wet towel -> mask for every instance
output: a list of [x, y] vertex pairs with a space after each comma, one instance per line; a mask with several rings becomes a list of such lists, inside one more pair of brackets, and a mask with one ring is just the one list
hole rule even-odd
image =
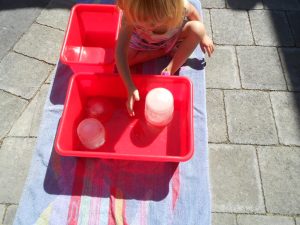
[[[117, 224], [140, 225], [210, 225], [210, 194], [208, 178], [208, 157], [207, 128], [205, 96], [205, 75], [203, 54], [198, 46], [186, 63], [180, 70], [179, 75], [186, 76], [190, 78], [194, 86], [194, 127], [195, 153], [190, 161], [179, 163], [167, 163], [96, 159], [65, 157], [58, 155], [54, 150], [53, 145], [57, 127], [62, 113], [69, 78], [72, 76], [72, 71], [67, 67], [58, 63], [45, 105], [43, 116], [36, 147], [32, 160], [29, 173], [15, 218], [14, 225], [49, 224], [58, 225], [71, 224], [108, 225]], [[143, 64], [140, 68], [144, 74], [158, 74], [166, 65], [169, 59], [164, 57]], [[193, 0], [192, 2], [200, 11], [200, 4], [198, 0]]]

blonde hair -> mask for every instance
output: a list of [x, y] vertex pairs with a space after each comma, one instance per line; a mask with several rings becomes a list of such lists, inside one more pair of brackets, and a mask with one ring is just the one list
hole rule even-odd
[[157, 23], [166, 22], [167, 27], [176, 27], [182, 22], [184, 14], [184, 0], [117, 0], [117, 4], [119, 8], [123, 11], [128, 22], [131, 23], [149, 21], [149, 19], [151, 23]]

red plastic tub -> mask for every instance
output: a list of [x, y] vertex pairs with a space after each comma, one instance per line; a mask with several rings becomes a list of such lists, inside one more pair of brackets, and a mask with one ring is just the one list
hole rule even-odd
[[[91, 74], [79, 73], [72, 76], [69, 85], [63, 113], [61, 118], [56, 136], [55, 145], [55, 149], [59, 154], [67, 156], [87, 157], [110, 158], [114, 159], [135, 160], [162, 161], [176, 162], [185, 161], [192, 157], [194, 150], [193, 117], [193, 92], [192, 84], [188, 78], [176, 76], [163, 77], [158, 75], [133, 75], [133, 79], [140, 93], [140, 101], [136, 102], [134, 106], [136, 117], [129, 117], [125, 104], [126, 100], [126, 91], [120, 76], [115, 74]], [[86, 148], [81, 144], [77, 135], [77, 129], [78, 125], [83, 119], [88, 117], [86, 111], [86, 104], [89, 98], [97, 96], [103, 98], [109, 101], [113, 107], [109, 107], [107, 113], [109, 117], [102, 121], [106, 132], [106, 139], [105, 144], [95, 150], [90, 150]], [[174, 112], [172, 121], [166, 127], [154, 127], [147, 124], [144, 116], [145, 98], [147, 93], [152, 89], [157, 87], [163, 87], [169, 90], [173, 94], [174, 100]]]
[[121, 13], [115, 5], [91, 4], [77, 4], [72, 8], [60, 56], [60, 59], [64, 64], [69, 65], [74, 72], [87, 72], [110, 73], [113, 71], [115, 63], [114, 56], [115, 47], [120, 25]]

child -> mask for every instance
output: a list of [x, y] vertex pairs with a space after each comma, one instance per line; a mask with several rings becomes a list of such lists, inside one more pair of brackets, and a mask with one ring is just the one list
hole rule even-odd
[[133, 106], [135, 101], [139, 101], [139, 93], [131, 78], [129, 66], [162, 56], [168, 54], [172, 55], [172, 59], [167, 66], [162, 72], [162, 74], [174, 74], [184, 63], [199, 43], [203, 52], [210, 56], [214, 50], [214, 46], [212, 41], [207, 35], [199, 14], [192, 4], [185, 0], [118, 0], [117, 5], [123, 12], [122, 22], [117, 43], [116, 54], [116, 64], [119, 72], [124, 82], [128, 92], [128, 99], [126, 105], [130, 116], [134, 116]]

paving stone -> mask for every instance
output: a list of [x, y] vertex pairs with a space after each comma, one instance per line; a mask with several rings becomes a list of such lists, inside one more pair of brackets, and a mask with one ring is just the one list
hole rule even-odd
[[225, 115], [223, 96], [223, 92], [220, 90], [213, 90], [207, 89], [207, 106], [208, 128], [208, 137], [209, 142], [218, 142], [216, 143], [226, 142], [227, 140], [226, 122]]
[[[36, 17], [40, 14], [41, 9], [37, 8], [12, 8], [8, 10], [0, 10], [0, 35], [1, 39], [0, 44], [0, 59], [4, 57], [13, 46], [23, 34], [31, 25], [35, 21]], [[4, 4], [2, 0], [0, 3], [0, 9], [3, 9], [12, 2], [16, 1], [11, 1]]]
[[234, 91], [228, 90], [224, 92], [225, 94], [225, 104], [227, 117], [227, 121], [229, 140], [234, 143], [253, 144], [260, 144], [264, 145], [277, 144], [278, 142], [276, 132], [275, 124], [272, 113], [271, 105], [268, 93], [259, 91]]
[[60, 1], [56, 0], [55, 1], [51, 1], [47, 8], [41, 12], [40, 16], [37, 18], [37, 22], [51, 27], [56, 28], [63, 30], [66, 30], [71, 8], [73, 5], [72, 3], [64, 1]]
[[237, 52], [239, 64], [241, 79], [242, 83], [242, 87], [248, 89], [255, 89], [278, 90], [287, 90], [286, 82], [284, 76], [283, 71], [281, 67], [280, 59], [276, 48], [272, 47], [243, 46], [237, 48]]
[[270, 95], [274, 113], [276, 123], [278, 131], [279, 141], [281, 144], [288, 145], [300, 145], [300, 116], [299, 112], [300, 108], [300, 94], [295, 93], [281, 92], [272, 92]]
[[6, 207], [4, 204], [0, 204], [0, 225], [2, 220], [3, 222]]
[[297, 46], [300, 47], [300, 11], [296, 11], [292, 12], [292, 11], [287, 13], [288, 17], [289, 23], [291, 26], [292, 33]]
[[12, 126], [14, 122], [19, 116], [27, 104], [27, 101], [24, 100], [10, 94], [4, 92], [0, 90], [0, 112], [1, 110], [0, 119], [0, 139], [1, 139], [8, 133]]
[[244, 1], [236, 0], [226, 0], [227, 4], [227, 8], [228, 7], [232, 9], [244, 9], [248, 10], [255, 9], [263, 9], [263, 7], [262, 0], [254, 0], [256, 1], [250, 0], [242, 0]]
[[256, 45], [271, 46], [293, 46], [294, 42], [291, 31], [290, 31], [288, 22], [284, 12], [279, 11], [259, 10], [253, 10], [249, 12], [253, 32]]
[[264, 193], [266, 204], [267, 212], [274, 213], [278, 213], [282, 214], [291, 215], [300, 214], [300, 178], [299, 174], [300, 164], [300, 148], [292, 147], [258, 147], [258, 153], [261, 175], [263, 185]]
[[268, 9], [285, 10], [296, 10], [300, 9], [300, 2], [296, 0], [284, 0], [286, 1], [278, 0], [263, 0], [265, 8]]
[[254, 43], [253, 38], [251, 32], [250, 23], [248, 17], [247, 11], [237, 11], [225, 9], [213, 9], [209, 12], [211, 12], [213, 36], [213, 39], [216, 44], [220, 44], [243, 45], [250, 45]]
[[0, 66], [0, 89], [5, 90], [9, 92], [22, 97], [28, 99], [32, 98], [49, 74], [51, 70], [51, 66], [47, 64], [31, 58], [26, 57], [22, 55], [11, 52], [1, 61]]
[[207, 63], [206, 72], [207, 76], [206, 77], [206, 84], [207, 88], [212, 88], [235, 89], [239, 89], [241, 86], [238, 71], [237, 60], [235, 50], [233, 46], [216, 46], [216, 48], [213, 56], [209, 58], [206, 58]]
[[19, 118], [14, 124], [9, 134], [9, 136], [19, 136], [23, 137], [28, 136], [33, 136], [37, 137], [40, 124], [44, 107], [45, 102], [49, 87], [49, 85], [43, 85], [38, 93], [30, 103], [26, 109]]
[[278, 216], [272, 216], [254, 215], [238, 215], [237, 217], [237, 221], [239, 225], [251, 225], [255, 224], [260, 225], [294, 225], [294, 221], [292, 217]]
[[17, 43], [14, 48], [14, 50], [23, 54], [45, 61], [49, 63], [55, 64], [59, 58], [60, 49], [63, 41], [64, 36], [64, 32], [59, 30], [36, 24], [33, 24], [28, 31]]
[[225, 8], [225, 0], [201, 0], [202, 8]]
[[237, 225], [236, 222], [236, 216], [233, 214], [216, 213], [212, 213], [212, 225]]
[[203, 14], [203, 20], [205, 27], [207, 33], [210, 38], [212, 38], [211, 24], [210, 17], [210, 13], [208, 9], [204, 9], [202, 10]]
[[18, 206], [19, 205], [12, 205], [8, 206], [4, 220], [4, 224], [2, 225], [12, 225], [14, 221], [14, 219]]
[[264, 213], [264, 206], [261, 185], [260, 181], [258, 165], [255, 148], [249, 145], [239, 145], [209, 144], [210, 164], [210, 175], [212, 187], [212, 208], [214, 212], [246, 213]]
[[5, 138], [0, 150], [0, 167], [1, 165], [0, 174], [0, 203], [10, 203], [17, 204], [19, 201], [28, 171], [30, 165], [32, 153], [35, 145], [35, 138]]
[[299, 61], [300, 55], [300, 49], [298, 48], [280, 48], [279, 51], [280, 56], [283, 68], [285, 75], [287, 81], [288, 89], [292, 91], [300, 91], [300, 65]]

